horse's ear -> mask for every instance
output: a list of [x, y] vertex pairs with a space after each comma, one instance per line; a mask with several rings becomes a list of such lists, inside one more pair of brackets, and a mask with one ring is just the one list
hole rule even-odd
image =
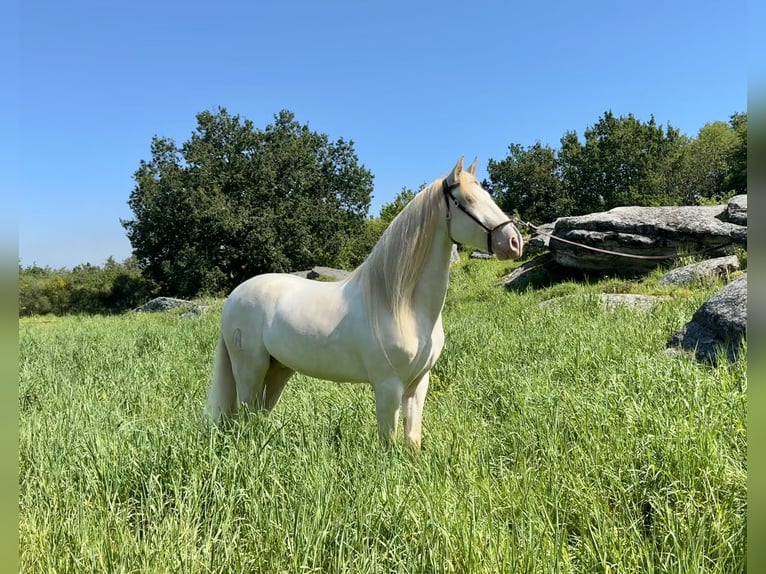
[[455, 166], [447, 178], [447, 182], [450, 186], [458, 183], [460, 174], [463, 169], [463, 165], [464, 157], [460, 156]]
[[475, 157], [474, 161], [468, 169], [468, 173], [475, 176], [476, 171], [478, 163], [478, 157]]

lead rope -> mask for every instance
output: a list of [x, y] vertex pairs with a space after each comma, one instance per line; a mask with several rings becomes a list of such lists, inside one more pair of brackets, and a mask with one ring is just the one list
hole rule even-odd
[[716, 246], [712, 246], [693, 253], [686, 254], [658, 255], [640, 255], [627, 253], [623, 253], [591, 246], [579, 243], [556, 236], [551, 233], [542, 231], [536, 226], [528, 222], [522, 220], [518, 220], [519, 223], [528, 227], [540, 235], [547, 236], [552, 240], [556, 240], [565, 243], [584, 249], [604, 254], [628, 258], [647, 260], [666, 260], [693, 256], [720, 249], [734, 244], [733, 240]]

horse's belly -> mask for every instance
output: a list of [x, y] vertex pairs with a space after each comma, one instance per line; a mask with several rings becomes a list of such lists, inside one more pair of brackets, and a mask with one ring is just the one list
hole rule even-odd
[[311, 313], [285, 312], [275, 315], [263, 335], [264, 344], [271, 356], [290, 369], [312, 377], [341, 382], [360, 382], [369, 380], [360, 351], [364, 346], [363, 337], [354, 326], [355, 322], [342, 320], [343, 314], [334, 309], [335, 313], [330, 313], [331, 309], [318, 304], [317, 309], [322, 309], [325, 313]]
[[280, 337], [266, 336], [264, 341], [271, 356], [287, 367], [297, 372], [316, 378], [340, 382], [363, 382], [368, 380], [368, 376], [363, 364], [351, 349], [336, 345], [330, 344], [326, 341], [314, 340], [310, 337]]

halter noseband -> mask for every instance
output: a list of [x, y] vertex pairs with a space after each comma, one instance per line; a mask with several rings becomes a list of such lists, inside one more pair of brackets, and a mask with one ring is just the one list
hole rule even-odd
[[461, 184], [455, 183], [449, 185], [448, 178], [444, 178], [442, 186], [442, 190], [444, 195], [446, 206], [446, 218], [449, 238], [455, 243], [459, 243], [452, 238], [451, 229], [451, 221], [450, 200], [460, 210], [487, 232], [487, 250], [489, 254], [494, 254], [492, 247], [492, 236], [493, 232], [513, 222], [509, 219], [500, 223], [494, 227], [490, 228], [462, 205], [453, 195], [451, 190]]

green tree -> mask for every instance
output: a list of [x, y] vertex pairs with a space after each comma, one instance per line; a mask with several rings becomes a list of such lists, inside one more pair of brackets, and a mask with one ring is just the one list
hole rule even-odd
[[669, 126], [665, 129], [657, 125], [653, 117], [646, 123], [642, 123], [631, 114], [626, 117], [617, 117], [607, 111], [593, 127], [586, 129], [583, 144], [574, 132], [568, 132], [562, 139], [562, 148], [559, 158], [566, 191], [572, 202], [574, 214], [579, 214], [606, 210], [623, 205], [671, 205], [679, 202], [679, 191], [676, 187], [676, 172], [683, 140], [678, 130]]
[[555, 150], [549, 146], [538, 143], [526, 148], [518, 144], [510, 144], [507, 157], [501, 161], [489, 160], [488, 167], [489, 181], [485, 183], [486, 188], [491, 192], [502, 209], [509, 213], [518, 213], [521, 218], [537, 224], [552, 221], [562, 215], [567, 215], [571, 209], [568, 198], [565, 194]]
[[721, 121], [708, 123], [700, 129], [696, 139], [690, 140], [683, 152], [683, 201], [687, 204], [696, 204], [703, 200], [721, 201], [730, 194], [730, 187], [736, 179], [733, 175], [733, 158], [740, 142], [740, 136], [729, 123]]
[[737, 141], [731, 152], [729, 159], [730, 164], [729, 171], [726, 179], [725, 186], [729, 193], [733, 194], [743, 194], [747, 193], [747, 113], [736, 113], [731, 116], [729, 123], [732, 129], [737, 136]]
[[388, 226], [388, 222], [379, 217], [370, 217], [365, 220], [363, 233], [357, 237], [355, 241], [349, 241], [346, 245], [342, 254], [342, 258], [347, 268], [352, 269], [363, 263]]
[[[382, 205], [380, 213], [380, 219], [384, 222], [386, 226], [398, 215], [415, 196], [417, 192], [413, 191], [406, 187], [402, 187], [402, 188], [395, 198], [390, 202]], [[425, 183], [419, 188], [418, 192], [422, 190], [425, 186]]]
[[221, 108], [215, 113], [207, 111], [197, 114], [197, 127], [191, 138], [179, 148], [171, 139], [155, 137], [152, 141], [150, 161], [142, 161], [134, 176], [136, 185], [128, 201], [135, 217], [123, 223], [141, 271], [165, 293], [191, 297], [201, 292], [225, 293], [244, 280], [262, 272], [289, 271], [319, 264], [341, 266], [349, 244], [365, 233], [365, 217], [370, 205], [373, 175], [359, 163], [352, 142], [339, 139], [333, 142], [296, 121], [293, 114], [285, 110], [276, 115], [274, 123], [262, 130]]

